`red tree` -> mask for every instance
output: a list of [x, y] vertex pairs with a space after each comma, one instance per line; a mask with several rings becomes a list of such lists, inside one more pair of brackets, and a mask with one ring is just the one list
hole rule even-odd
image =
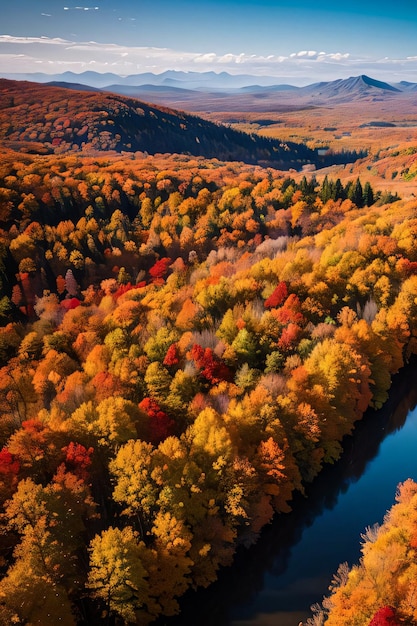
[[163, 279], [167, 272], [172, 259], [165, 257], [155, 262], [156, 263], [150, 268], [149, 273], [153, 280], [158, 282]]
[[384, 607], [380, 608], [374, 616], [368, 626], [400, 626], [400, 623], [397, 618], [395, 609], [389, 605]]
[[70, 310], [78, 307], [81, 303], [79, 299], [75, 297], [71, 297], [73, 298], [68, 298], [64, 299], [61, 303], [62, 308], [66, 310]]
[[281, 305], [286, 298], [288, 294], [287, 286], [285, 282], [280, 282], [277, 286], [274, 291], [264, 303], [265, 308], [274, 308]]
[[153, 444], [157, 445], [173, 433], [175, 424], [167, 414], [163, 411], [161, 409], [157, 402], [153, 398], [145, 397], [139, 404], [139, 408], [145, 412], [149, 417], [150, 439]]
[[180, 358], [178, 347], [176, 343], [173, 343], [168, 349], [165, 357], [163, 363], [163, 365], [170, 366], [178, 365], [179, 361], [179, 356]]
[[78, 443], [70, 442], [68, 446], [62, 448], [62, 451], [65, 455], [65, 464], [68, 471], [69, 471], [82, 480], [87, 481], [89, 477], [89, 468], [92, 462], [91, 458], [94, 451], [92, 447], [87, 449], [82, 445]]
[[278, 347], [283, 350], [288, 350], [295, 346], [298, 341], [301, 331], [300, 327], [293, 323], [289, 323], [286, 327], [283, 328], [281, 336], [278, 342]]
[[199, 344], [194, 344], [190, 352], [191, 358], [195, 361], [196, 365], [200, 370], [200, 375], [204, 378], [211, 384], [215, 385], [225, 380], [230, 381], [232, 377], [231, 372], [227, 366], [217, 357], [210, 348], [203, 349]]
[[5, 446], [0, 452], [0, 475], [6, 475], [8, 474], [17, 475], [20, 469], [20, 465], [19, 461], [16, 456], [11, 454]]

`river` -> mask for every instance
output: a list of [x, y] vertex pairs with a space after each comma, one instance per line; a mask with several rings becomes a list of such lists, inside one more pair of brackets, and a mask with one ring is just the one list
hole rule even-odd
[[310, 606], [328, 594], [328, 586], [340, 563], [346, 561], [351, 565], [359, 560], [361, 536], [367, 526], [382, 522], [386, 512], [394, 502], [397, 484], [409, 478], [417, 479], [417, 364], [404, 370], [395, 380], [387, 403], [381, 411], [369, 411], [356, 428], [354, 436], [345, 438], [343, 457], [334, 465], [326, 468], [307, 490], [307, 498], [298, 494], [293, 501], [293, 510], [290, 514], [278, 516], [263, 532], [257, 544], [248, 550], [239, 549], [234, 565], [221, 571], [218, 581], [208, 589], [188, 594], [184, 598], [180, 617], [165, 621], [171, 626], [297, 626], [311, 615]]

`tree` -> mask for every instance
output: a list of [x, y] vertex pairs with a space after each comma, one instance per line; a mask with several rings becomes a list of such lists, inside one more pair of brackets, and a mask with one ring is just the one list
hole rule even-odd
[[275, 308], [281, 305], [286, 300], [288, 293], [287, 286], [285, 282], [280, 282], [275, 289], [271, 295], [265, 300], [264, 304], [265, 308]]
[[217, 330], [216, 335], [226, 343], [231, 345], [237, 334], [238, 330], [232, 309], [228, 309], [225, 313], [223, 317], [222, 321]]
[[347, 198], [353, 202], [358, 208], [362, 207], [364, 203], [363, 189], [359, 178], [357, 178], [354, 184], [351, 185], [347, 193]]
[[144, 398], [139, 404], [139, 408], [147, 414], [149, 418], [149, 425], [150, 439], [153, 444], [157, 445], [171, 434], [173, 434], [175, 424], [171, 418], [163, 411], [155, 400], [151, 398]]
[[164, 276], [167, 274], [169, 266], [172, 260], [168, 256], [156, 261], [156, 263], [150, 268], [149, 273], [152, 278], [154, 282], [158, 282], [163, 281]]
[[0, 498], [2, 502], [11, 497], [18, 483], [18, 476], [20, 468], [20, 461], [13, 455], [9, 451], [5, 446], [0, 452]]
[[248, 363], [249, 366], [256, 367], [259, 363], [259, 347], [255, 335], [251, 331], [244, 327], [245, 328], [240, 329], [237, 334], [231, 345], [231, 350], [226, 352], [224, 356], [225, 359], [234, 354], [238, 363]]
[[193, 328], [193, 324], [198, 312], [201, 309], [188, 297], [184, 302], [176, 320], [176, 325], [179, 329], [184, 330], [188, 330]]
[[144, 346], [144, 351], [150, 360], [151, 361], [157, 361], [162, 362], [166, 356], [169, 348], [178, 338], [178, 334], [175, 330], [169, 329], [165, 326], [162, 326], [156, 333], [150, 337]]
[[61, 447], [62, 445], [62, 435], [53, 432], [46, 424], [39, 420], [35, 419], [30, 419], [22, 422], [22, 427], [11, 436], [8, 443], [8, 451], [18, 459], [22, 469], [25, 473], [43, 480], [52, 475], [62, 457]]
[[400, 626], [400, 622], [397, 620], [395, 608], [390, 606], [386, 606], [381, 608], [376, 612], [368, 626]]
[[5, 624], [31, 624], [38, 626], [56, 626], [58, 618], [61, 626], [76, 626], [76, 618], [73, 612], [72, 604], [65, 589], [51, 578], [50, 574], [41, 567], [35, 554], [31, 552], [29, 542], [25, 542], [21, 545], [23, 554], [9, 569], [7, 573], [0, 582], [0, 623]]
[[16, 491], [4, 507], [7, 529], [18, 533], [21, 539], [14, 551], [14, 561], [0, 584], [0, 602], [23, 621], [30, 623], [52, 625], [57, 623], [58, 616], [62, 616], [62, 622], [68, 626], [75, 624], [69, 597], [69, 590], [80, 592], [81, 581], [79, 577], [80, 567], [79, 559], [84, 539], [85, 521], [94, 514], [94, 506], [86, 485], [60, 467], [51, 483], [45, 487], [35, 483], [31, 478], [21, 480]]
[[231, 373], [229, 369], [213, 352], [209, 347], [204, 349], [198, 344], [194, 344], [190, 352], [190, 356], [195, 362], [197, 367], [200, 371], [200, 376], [209, 383], [214, 385], [219, 383], [224, 380], [231, 380]]
[[193, 534], [184, 521], [177, 518], [169, 512], [160, 511], [156, 515], [152, 529], [152, 533], [155, 538], [153, 546], [156, 558], [153, 559], [149, 567], [149, 580], [152, 593], [159, 601], [164, 615], [173, 615], [177, 613], [179, 608], [176, 598], [182, 595], [190, 585], [193, 562], [189, 555], [192, 545]]
[[0, 408], [3, 415], [2, 420], [2, 437], [5, 433], [4, 430], [6, 426], [7, 438], [25, 420], [36, 413], [36, 409], [40, 408], [39, 399], [36, 394], [32, 383], [32, 373], [24, 363], [15, 358], [11, 358], [7, 365], [0, 369]]
[[13, 285], [11, 298], [11, 302], [18, 308], [22, 307], [24, 303], [24, 299], [22, 290], [19, 284], [17, 283]]
[[121, 530], [117, 528], [110, 527], [92, 540], [90, 546], [90, 567], [87, 586], [91, 591], [93, 597], [98, 599], [103, 605], [106, 612], [116, 615], [122, 619], [124, 624], [135, 623], [147, 623], [150, 617], [147, 610], [150, 606], [149, 587], [147, 580], [147, 573], [143, 564], [144, 553], [146, 549], [143, 543], [131, 527], [127, 526]]
[[369, 182], [366, 182], [363, 191], [363, 205], [369, 207], [374, 204], [374, 195], [373, 190]]
[[32, 379], [32, 383], [35, 390], [43, 399], [47, 406], [60, 388], [65, 378], [77, 369], [77, 365], [75, 361], [65, 353], [56, 351], [55, 349], [49, 349], [44, 358], [38, 365]]
[[97, 407], [97, 420], [94, 426], [95, 432], [101, 436], [98, 442], [104, 445], [110, 445], [117, 446], [136, 436], [137, 434], [136, 425], [140, 420], [140, 414], [136, 406], [133, 402], [120, 397], [110, 397], [101, 401]]
[[[316, 346], [305, 361], [304, 365], [310, 377], [307, 387], [312, 390], [321, 388], [322, 399], [327, 396], [330, 405], [336, 409], [335, 419], [326, 421], [329, 428], [331, 421], [334, 428], [339, 421], [339, 429], [350, 431], [355, 420], [360, 418], [369, 404], [372, 395], [369, 388], [371, 371], [366, 357], [357, 352], [350, 346], [331, 339], [326, 339]], [[314, 409], [314, 402], [310, 403]], [[344, 376], [347, 371], [348, 377]], [[331, 413], [335, 410], [329, 409]], [[321, 424], [322, 429], [325, 424]]]
[[180, 356], [178, 347], [177, 343], [172, 343], [169, 347], [166, 353], [163, 361], [163, 365], [170, 367], [174, 367], [178, 365], [180, 360]]
[[62, 451], [65, 455], [65, 465], [69, 471], [73, 473], [78, 478], [87, 483], [89, 482], [90, 476], [89, 469], [92, 463], [91, 457], [92, 457], [94, 451], [92, 447], [87, 449], [83, 445], [71, 441], [68, 445], [63, 448]]
[[152, 444], [137, 440], [131, 440], [120, 447], [115, 457], [109, 464], [110, 471], [115, 478], [115, 485], [113, 495], [114, 500], [125, 507], [123, 511], [125, 515], [138, 518], [142, 536], [150, 531], [156, 510], [156, 505], [159, 493], [159, 489], [153, 477], [154, 451]]
[[78, 293], [78, 285], [73, 273], [71, 269], [68, 269], [65, 275], [65, 287], [67, 291], [67, 293], [71, 296], [76, 296]]
[[319, 191], [319, 196], [324, 206], [328, 200], [332, 199], [332, 185], [330, 180], [329, 182], [327, 175], [326, 175], [322, 183], [320, 193]]
[[148, 391], [149, 396], [153, 398], [158, 402], [163, 402], [169, 392], [170, 385], [172, 380], [167, 369], [158, 361], [155, 361], [148, 366], [145, 375], [145, 381]]

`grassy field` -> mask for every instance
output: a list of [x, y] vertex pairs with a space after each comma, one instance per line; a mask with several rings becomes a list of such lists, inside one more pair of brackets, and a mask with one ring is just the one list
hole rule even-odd
[[307, 107], [301, 110], [282, 112], [214, 112], [202, 115], [209, 119], [228, 124], [239, 130], [285, 141], [305, 142], [311, 148], [327, 148], [335, 151], [348, 150], [367, 150], [368, 156], [354, 164], [343, 166], [334, 166], [316, 173], [319, 180], [326, 174], [341, 178], [344, 182], [355, 179], [359, 175], [363, 181], [368, 181], [377, 189], [397, 193], [402, 197], [417, 196], [417, 153], [417, 117], [417, 97], [413, 98], [408, 97], [379, 102], [365, 101], [321, 107]]

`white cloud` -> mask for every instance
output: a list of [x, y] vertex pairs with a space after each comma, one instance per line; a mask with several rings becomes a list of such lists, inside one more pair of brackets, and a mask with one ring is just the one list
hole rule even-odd
[[[166, 48], [120, 45], [111, 43], [87, 42], [76, 42], [59, 38], [37, 37], [20, 37], [9, 35], [0, 35], [0, 74], [19, 72], [44, 71], [48, 73], [62, 72], [68, 69], [79, 73], [92, 66], [99, 72], [106, 72], [111, 68], [113, 72], [122, 75], [133, 74], [151, 71], [157, 73], [170, 69], [189, 71], [227, 71], [233, 74], [252, 74], [258, 76], [275, 76], [297, 84], [304, 84], [318, 80], [329, 80], [366, 73], [376, 78], [389, 81], [408, 79], [414, 80], [417, 73], [417, 56], [411, 56], [403, 59], [377, 58], [360, 58], [352, 56], [348, 51], [327, 51], [302, 50], [285, 54], [272, 52], [266, 55], [241, 52], [220, 55], [215, 52], [193, 52]], [[92, 10], [92, 7], [73, 7], [73, 10]]]
[[199, 55], [194, 58], [194, 63], [203, 64], [211, 63], [215, 63], [216, 61], [216, 54], [214, 53], [209, 53], [207, 54], [203, 54]]
[[[60, 45], [69, 43], [71, 43], [61, 38], [37, 37], [23, 37], [7, 35], [0, 35], [0, 47], [3, 44], [15, 44], [19, 45], [34, 44], [39, 44], [43, 45], [48, 44]], [[0, 49], [0, 55], [2, 54], [1, 47]]]
[[90, 7], [86, 7], [77, 6], [73, 7], [63, 7], [64, 11], [75, 10], [90, 11], [99, 10], [99, 8], [98, 6]]
[[310, 58], [318, 56], [316, 51], [307, 51], [303, 50], [296, 53], [293, 53], [289, 56], [293, 57], [297, 57], [299, 58], [304, 57], [308, 57]]

